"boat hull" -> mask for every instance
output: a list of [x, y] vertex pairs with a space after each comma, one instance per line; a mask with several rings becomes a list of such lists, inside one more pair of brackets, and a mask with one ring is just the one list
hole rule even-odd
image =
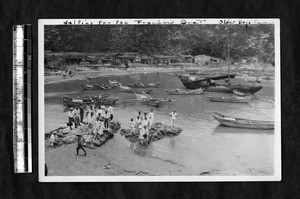
[[269, 130], [274, 129], [274, 122], [268, 121], [264, 121], [252, 120], [241, 118], [236, 118], [227, 116], [220, 114], [216, 113], [212, 116], [222, 125], [228, 127], [240, 128], [255, 129]]
[[201, 89], [198, 91], [199, 90], [185, 91], [179, 91], [175, 89], [169, 89], [171, 90], [167, 90], [166, 92], [171, 95], [199, 95], [203, 94], [203, 89]]
[[136, 84], [128, 84], [126, 85], [132, 88], [158, 88], [160, 84], [161, 83], [157, 83], [155, 84], [145, 84], [144, 86]]
[[233, 103], [247, 103], [252, 100], [253, 97], [218, 97], [206, 96], [210, 101], [217, 102]]

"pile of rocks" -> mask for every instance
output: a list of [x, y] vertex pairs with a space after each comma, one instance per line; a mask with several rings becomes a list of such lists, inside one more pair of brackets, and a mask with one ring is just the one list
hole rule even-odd
[[72, 129], [71, 131], [69, 127], [61, 127], [52, 131], [44, 136], [47, 138], [51, 136], [52, 134], [56, 134], [58, 138], [55, 144], [56, 146], [60, 146], [64, 144], [70, 144], [78, 141], [78, 136], [76, 135], [82, 135], [82, 137], [85, 141], [83, 145], [89, 148], [94, 149], [101, 146], [114, 136], [114, 134], [118, 132], [120, 130], [121, 126], [119, 122], [115, 122], [113, 121], [111, 122], [110, 123], [110, 127], [108, 130], [104, 130], [102, 135], [101, 135], [94, 139], [94, 135], [92, 133], [92, 129], [87, 126], [89, 125], [84, 125], [80, 126], [76, 129]]
[[148, 138], [144, 139], [139, 139], [139, 135], [132, 132], [131, 129], [122, 129], [120, 130], [120, 134], [127, 138], [130, 142], [138, 142], [143, 145], [148, 145], [153, 141], [157, 141], [165, 137], [166, 136], [176, 136], [182, 132], [182, 129], [179, 127], [170, 127], [161, 123], [157, 122], [156, 124], [155, 122], [149, 130], [149, 134]]

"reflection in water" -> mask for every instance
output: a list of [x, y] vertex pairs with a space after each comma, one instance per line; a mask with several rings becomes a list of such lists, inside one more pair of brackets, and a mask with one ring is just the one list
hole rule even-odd
[[229, 133], [236, 134], [274, 134], [274, 130], [260, 130], [254, 129], [238, 128], [227, 127], [225, 126], [220, 125], [216, 127], [215, 127], [213, 131], [213, 133], [222, 134], [231, 134]]

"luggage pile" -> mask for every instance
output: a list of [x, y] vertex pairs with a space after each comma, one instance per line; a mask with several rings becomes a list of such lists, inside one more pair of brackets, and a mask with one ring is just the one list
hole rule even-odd
[[131, 129], [123, 129], [123, 127], [120, 131], [121, 136], [122, 135], [131, 142], [139, 142], [141, 145], [148, 146], [151, 142], [160, 140], [167, 136], [176, 136], [182, 132], [182, 129], [179, 127], [170, 127], [161, 123], [157, 122], [158, 123], [154, 123], [150, 129], [149, 129], [147, 138], [143, 139], [140, 139], [138, 133], [136, 134], [131, 131]]
[[71, 131], [69, 127], [61, 127], [52, 131], [45, 135], [45, 139], [51, 136], [52, 134], [56, 135], [57, 139], [56, 138], [55, 146], [59, 147], [65, 144], [65, 145], [70, 144], [77, 142], [78, 138], [77, 134], [78, 135], [82, 135], [82, 136], [85, 141], [83, 145], [84, 146], [91, 149], [94, 149], [101, 146], [114, 136], [114, 134], [118, 132], [121, 127], [120, 123], [119, 122], [111, 121], [110, 126], [108, 130], [104, 130], [102, 135], [98, 136], [99, 137], [93, 138], [95, 137], [92, 133], [92, 129], [87, 126], [89, 125], [84, 125], [80, 126], [76, 129], [72, 129]]

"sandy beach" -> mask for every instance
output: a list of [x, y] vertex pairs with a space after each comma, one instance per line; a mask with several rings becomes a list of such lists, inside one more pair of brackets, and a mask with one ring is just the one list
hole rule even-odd
[[[45, 139], [45, 157], [49, 175], [54, 176], [123, 176], [128, 175], [132, 176], [161, 175], [175, 176], [186, 175], [269, 175], [273, 173], [273, 133], [268, 131], [260, 133], [246, 130], [228, 130], [218, 126], [218, 122], [209, 117], [210, 111], [220, 110], [232, 112], [232, 114], [243, 113], [247, 117], [266, 119], [272, 119], [272, 104], [265, 100], [265, 95], [272, 97], [274, 82], [262, 80], [262, 84], [267, 88], [267, 93], [259, 94], [257, 100], [249, 106], [237, 105], [217, 105], [206, 102], [205, 96], [189, 98], [180, 98], [183, 102], [166, 105], [159, 109], [155, 109], [156, 120], [168, 125], [169, 119], [168, 115], [174, 106], [181, 114], [177, 125], [184, 129], [182, 134], [172, 138], [165, 138], [152, 144], [146, 149], [142, 149], [131, 143], [118, 133], [103, 145], [95, 149], [86, 148], [87, 156], [76, 155], [76, 143], [54, 148], [49, 146], [49, 140]], [[75, 75], [64, 79], [60, 75], [54, 76], [45, 76], [45, 86], [59, 85], [67, 86], [61, 83], [76, 84], [76, 81], [85, 80], [89, 77], [96, 78], [114, 76], [114, 77], [123, 76], [129, 79], [131, 74], [140, 74], [144, 77], [143, 81], [153, 81], [154, 73], [159, 73], [161, 77], [163, 88], [159, 88], [153, 95], [162, 96], [168, 86], [183, 86], [177, 77], [172, 77], [162, 73], [171, 73], [184, 72], [186, 68], [141, 68], [126, 70], [107, 70], [100, 71], [88, 70], [76, 71]], [[48, 100], [53, 100], [46, 103], [45, 111], [46, 121], [46, 133], [61, 126], [65, 126], [66, 114], [59, 99], [62, 92], [44, 93]], [[120, 122], [122, 128], [129, 128], [129, 119], [139, 111], [149, 111], [151, 107], [136, 103], [118, 106], [114, 109], [116, 115], [114, 120]], [[198, 68], [198, 72], [210, 73], [225, 72], [226, 68]], [[111, 95], [116, 95], [122, 99], [130, 98], [131, 95], [112, 91]], [[184, 110], [182, 104], [191, 103], [199, 105], [196, 111], [193, 107]], [[76, 90], [72, 91], [66, 87], [64, 92], [86, 94]], [[263, 72], [272, 74], [274, 70], [270, 67]], [[252, 69], [247, 72], [261, 72], [262, 68]], [[241, 73], [236, 78], [242, 79], [249, 76]], [[245, 71], [245, 69], [233, 67], [237, 71]], [[252, 79], [257, 79], [252, 74]]]

